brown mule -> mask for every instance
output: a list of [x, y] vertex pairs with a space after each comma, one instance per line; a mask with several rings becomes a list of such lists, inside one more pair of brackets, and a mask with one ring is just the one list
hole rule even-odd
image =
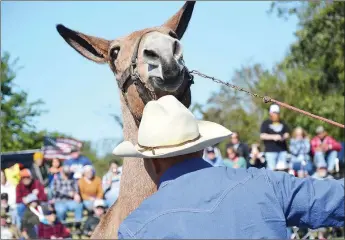
[[[119, 89], [123, 119], [123, 129], [124, 139], [136, 143], [138, 127], [145, 104], [149, 101], [168, 94], [173, 95], [183, 103], [186, 107], [190, 107], [191, 99], [190, 86], [192, 82], [192, 78], [184, 64], [182, 46], [180, 40], [186, 30], [192, 15], [195, 2], [185, 2], [183, 7], [165, 23], [159, 27], [149, 28], [134, 32], [126, 36], [111, 41], [87, 35], [67, 28], [62, 25], [57, 25], [57, 30], [68, 44], [85, 57], [97, 63], [107, 63], [115, 74]], [[124, 160], [120, 191], [117, 202], [108, 211], [102, 219], [92, 235], [92, 239], [116, 239], [119, 226], [123, 219], [140, 205], [142, 201], [157, 190], [155, 185], [145, 171], [142, 159], [125, 158]]]

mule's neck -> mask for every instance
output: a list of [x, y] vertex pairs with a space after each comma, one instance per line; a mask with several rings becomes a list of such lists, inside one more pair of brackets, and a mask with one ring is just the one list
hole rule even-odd
[[138, 143], [137, 142], [137, 140], [138, 128], [132, 115], [122, 95], [121, 90], [120, 92], [120, 96], [121, 108], [123, 119], [123, 134], [124, 140], [132, 142], [134, 144]]
[[[128, 214], [140, 205], [142, 201], [156, 191], [158, 190], [156, 186], [147, 173], [144, 166], [144, 160], [137, 158], [124, 158], [123, 165], [123, 171], [121, 179], [119, 199], [121, 197], [121, 201], [127, 203], [123, 205], [126, 207], [125, 214]], [[121, 94], [121, 106], [123, 118], [123, 131], [124, 139], [131, 142], [136, 145], [137, 141], [138, 128], [131, 113]]]

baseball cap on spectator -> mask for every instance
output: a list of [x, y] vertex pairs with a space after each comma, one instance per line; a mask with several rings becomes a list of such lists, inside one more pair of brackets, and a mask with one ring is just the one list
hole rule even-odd
[[94, 208], [101, 207], [105, 208], [106, 206], [105, 201], [102, 199], [96, 199], [94, 202]]
[[22, 178], [27, 177], [31, 177], [32, 175], [30, 170], [26, 168], [24, 170], [23, 168], [20, 172], [20, 177]]
[[31, 202], [38, 201], [37, 195], [32, 193], [30, 194], [25, 197], [25, 202], [24, 200], [25, 204], [30, 204]]
[[318, 134], [324, 132], [325, 131], [323, 127], [324, 126], [318, 126], [316, 129], [316, 133]]
[[35, 152], [33, 156], [34, 161], [37, 161], [39, 159], [43, 159], [43, 153], [41, 152]]
[[213, 147], [207, 147], [206, 150], [207, 153], [215, 153], [215, 151]]
[[46, 206], [41, 210], [43, 211], [43, 215], [47, 216], [52, 214], [56, 214], [56, 213], [55, 209], [51, 206], [48, 205]]
[[269, 109], [269, 112], [272, 113], [280, 113], [280, 109], [278, 105], [274, 104], [272, 104]]

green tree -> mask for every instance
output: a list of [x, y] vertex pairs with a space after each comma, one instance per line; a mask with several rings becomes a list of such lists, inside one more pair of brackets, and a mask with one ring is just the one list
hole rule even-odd
[[[271, 12], [277, 11], [279, 17], [285, 17], [293, 15], [298, 18], [299, 22], [296, 33], [297, 41], [290, 45], [290, 50], [286, 57], [271, 70], [264, 69], [258, 64], [243, 67], [235, 72], [230, 82], [256, 93], [269, 96], [275, 99], [338, 122], [344, 123], [344, 51], [345, 47], [344, 40], [344, 2], [338, 2], [327, 3], [317, 2], [290, 3], [283, 2], [272, 5]], [[252, 97], [224, 86], [221, 86], [219, 91], [211, 96], [206, 106], [195, 105], [193, 110], [199, 110], [205, 120], [211, 120], [224, 125], [234, 131], [240, 132], [242, 139], [250, 144], [259, 141], [259, 130], [262, 120], [268, 117], [268, 104], [257, 98]], [[293, 128], [299, 126], [303, 127], [313, 136], [317, 125], [324, 125], [329, 133], [339, 140], [345, 139], [343, 129], [326, 124], [320, 121], [286, 109], [282, 109], [282, 118]], [[224, 142], [219, 145], [224, 151]]]
[[32, 121], [44, 112], [37, 107], [42, 106], [43, 101], [39, 100], [32, 102], [28, 102], [28, 94], [24, 91], [17, 89], [14, 81], [16, 74], [17, 59], [11, 62], [9, 53], [5, 52], [1, 58], [1, 133], [1, 151], [10, 151], [34, 148], [40, 148], [42, 141], [42, 135], [44, 132], [37, 134]]

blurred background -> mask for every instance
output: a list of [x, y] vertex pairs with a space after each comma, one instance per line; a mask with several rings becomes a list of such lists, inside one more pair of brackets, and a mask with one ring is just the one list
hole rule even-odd
[[[1, 168], [5, 177], [29, 175], [22, 170], [31, 169], [31, 177], [36, 180], [34, 159], [41, 159], [47, 166], [47, 178], [51, 177], [50, 181], [43, 184], [49, 201], [49, 186], [54, 186], [51, 176], [62, 171], [63, 160], [78, 159], [78, 171], [91, 164], [93, 173], [103, 184], [102, 195], [108, 190], [105, 183], [117, 184], [121, 174], [122, 159], [115, 159], [110, 152], [123, 139], [121, 114], [118, 88], [113, 74], [107, 65], [98, 65], [82, 57], [69, 47], [57, 32], [55, 26], [60, 23], [70, 28], [84, 33], [109, 39], [114, 39], [140, 29], [159, 25], [164, 22], [182, 6], [183, 2], [35, 2], [1, 1]], [[197, 2], [187, 31], [182, 40], [186, 65], [190, 70], [194, 69], [262, 95], [267, 95], [277, 100], [344, 124], [344, 17], [345, 13], [344, 2], [327, 1], [323, 2]], [[260, 138], [262, 122], [269, 117], [269, 105], [245, 94], [196, 76], [192, 88], [192, 104], [190, 108], [198, 118], [213, 121], [223, 125], [240, 135], [240, 141], [247, 144], [250, 153], [252, 144], [257, 144], [261, 150], [265, 147]], [[317, 135], [316, 129], [323, 127], [325, 133], [342, 146], [338, 152], [336, 168], [330, 172], [335, 178], [340, 176], [344, 153], [344, 130], [286, 109], [280, 109], [280, 117], [288, 125], [290, 136], [296, 127], [301, 127], [310, 140]], [[230, 159], [228, 149], [231, 144], [230, 139], [215, 147], [215, 153]], [[12, 206], [16, 213], [10, 217], [17, 225], [20, 236], [29, 240], [30, 236], [22, 236], [24, 229], [17, 221], [18, 209]], [[83, 232], [79, 226], [70, 227], [67, 222], [68, 228], [76, 235], [88, 235], [90, 231]], [[53, 159], [58, 159], [60, 163], [51, 169]], [[324, 234], [342, 235], [331, 229]], [[291, 229], [292, 238], [297, 237], [297, 230]], [[248, 154], [247, 166], [252, 165]], [[205, 151], [205, 157], [213, 150]], [[89, 215], [85, 212], [84, 221]], [[80, 155], [86, 158], [80, 161]], [[306, 230], [303, 234], [312, 234]], [[72, 152], [79, 152], [77, 157]], [[15, 185], [20, 181], [14, 180]]]

